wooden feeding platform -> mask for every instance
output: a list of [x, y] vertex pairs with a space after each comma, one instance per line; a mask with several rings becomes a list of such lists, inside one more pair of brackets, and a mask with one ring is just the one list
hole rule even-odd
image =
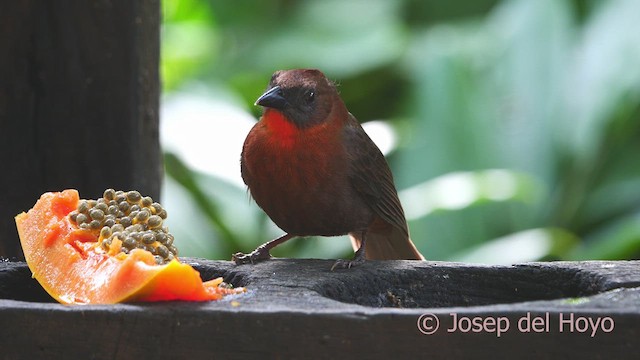
[[129, 359], [152, 358], [406, 358], [410, 357], [435, 358], [469, 357], [480, 358], [522, 357], [527, 358], [632, 358], [638, 354], [640, 334], [640, 261], [608, 261], [529, 263], [506, 266], [490, 266], [443, 262], [391, 261], [371, 261], [350, 270], [330, 271], [332, 260], [280, 259], [239, 266], [227, 261], [187, 259], [206, 280], [220, 276], [235, 286], [244, 286], [249, 290], [244, 294], [231, 296], [219, 301], [200, 303], [180, 302], [69, 306], [56, 304], [32, 277], [24, 262], [1, 262], [0, 270], [0, 359], [41, 358]]

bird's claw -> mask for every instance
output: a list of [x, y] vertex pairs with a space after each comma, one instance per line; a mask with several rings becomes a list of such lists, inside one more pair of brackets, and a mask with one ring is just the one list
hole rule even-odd
[[269, 259], [272, 257], [268, 251], [261, 251], [259, 248], [247, 254], [240, 252], [236, 253], [232, 255], [232, 259], [237, 265], [248, 264], [253, 264], [258, 261], [263, 260]]
[[351, 260], [338, 259], [331, 268], [331, 271], [334, 271], [336, 269], [349, 269], [356, 266], [363, 264], [365, 260], [366, 259], [357, 257]]

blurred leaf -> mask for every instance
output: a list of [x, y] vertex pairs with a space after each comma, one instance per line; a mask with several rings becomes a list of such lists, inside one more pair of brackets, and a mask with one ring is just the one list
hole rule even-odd
[[174, 179], [188, 191], [192, 199], [203, 213], [211, 222], [224, 240], [218, 243], [219, 252], [231, 254], [241, 248], [239, 239], [236, 237], [236, 233], [229, 228], [221, 215], [221, 210], [208, 198], [203, 190], [193, 176], [193, 172], [186, 168], [180, 159], [170, 153], [165, 153], [164, 157], [167, 174]]
[[401, 191], [399, 195], [404, 207], [407, 219], [416, 219], [428, 215], [434, 211], [441, 210], [458, 210], [483, 201], [498, 201], [517, 200], [530, 203], [540, 197], [539, 193], [540, 189], [533, 179], [524, 174], [515, 173], [507, 170], [495, 169], [475, 172], [462, 172], [450, 173]]
[[601, 224], [605, 224], [610, 221], [635, 211], [640, 205], [640, 164], [632, 154], [640, 154], [640, 98], [628, 104], [629, 100], [619, 102], [617, 115], [613, 116], [603, 134], [603, 144], [600, 148], [599, 157], [596, 163], [590, 165], [593, 169], [592, 188], [585, 200], [584, 205], [577, 209], [574, 223], [586, 233]]
[[409, 24], [418, 27], [435, 22], [452, 22], [461, 19], [473, 18], [485, 13], [500, 2], [496, 0], [476, 0], [472, 1], [462, 0], [451, 0], [444, 2], [440, 0], [408, 0], [406, 3], [405, 16]]
[[219, 40], [211, 10], [205, 2], [193, 0], [182, 0], [178, 1], [163, 1], [163, 10], [164, 20], [162, 28], [161, 67], [162, 82], [164, 91], [174, 90], [185, 81], [197, 75], [205, 64], [210, 63], [217, 55], [219, 47]]
[[568, 258], [572, 260], [589, 260], [593, 259], [608, 260], [636, 258], [640, 255], [640, 214], [636, 214], [616, 220], [609, 225], [587, 237], [583, 243], [573, 251], [568, 254]]
[[602, 143], [602, 135], [606, 125], [618, 108], [619, 102], [626, 94], [634, 93], [636, 102], [640, 94], [640, 42], [637, 37], [640, 32], [640, 24], [637, 20], [637, 16], [640, 12], [640, 2], [633, 0], [618, 0], [598, 3], [598, 10], [587, 22], [573, 57], [567, 81], [567, 93], [568, 116], [563, 123], [564, 127], [563, 136], [567, 136], [572, 151], [581, 165], [594, 160]]
[[555, 174], [555, 141], [564, 139], [557, 138], [556, 123], [562, 120], [560, 112], [569, 50], [574, 31], [568, 1], [546, 0], [530, 1], [526, 0], [504, 1], [487, 19], [487, 32], [493, 40], [492, 55], [493, 62], [487, 74], [481, 81], [485, 86], [480, 92], [494, 98], [485, 99], [493, 106], [487, 118], [476, 118], [476, 121], [495, 130], [492, 141], [498, 139], [500, 165], [532, 174], [547, 185], [553, 183]]
[[257, 56], [261, 61], [257, 64], [267, 71], [283, 68], [296, 68], [305, 67], [320, 68], [333, 77], [345, 77], [383, 65], [398, 58], [406, 43], [406, 34], [399, 16], [401, 2], [390, 0], [329, 0], [300, 2], [284, 25], [273, 32], [273, 36], [258, 49]]
[[489, 238], [527, 228], [535, 214], [529, 209], [536, 205], [544, 192], [544, 188], [536, 180], [525, 174], [498, 169], [473, 172], [457, 172], [444, 175], [401, 191], [400, 196], [410, 225], [413, 242], [431, 259], [445, 259], [465, 248], [476, 245]]
[[487, 242], [481, 245], [466, 251], [453, 257], [453, 261], [459, 261], [476, 263], [499, 264], [506, 265], [525, 262], [538, 261], [548, 257], [555, 258], [559, 258], [563, 256], [571, 249], [577, 245], [579, 241], [575, 236], [561, 229], [532, 229], [513, 234]]
[[222, 241], [219, 237], [215, 228], [205, 214], [197, 207], [188, 191], [169, 176], [165, 176], [163, 180], [162, 192], [161, 197], [163, 206], [168, 210], [168, 217], [165, 222], [170, 231], [175, 237], [175, 243], [179, 250], [179, 256], [185, 256], [215, 259], [228, 259], [230, 254], [219, 252], [220, 248], [217, 244]]
[[[559, 184], [557, 195], [550, 207], [551, 221], [559, 226], [593, 225], [586, 223], [582, 210], [589, 201], [594, 188], [607, 188], [601, 182], [611, 170], [608, 165], [618, 161], [618, 156], [633, 151], [637, 146], [620, 149], [619, 142], [625, 143], [629, 134], [638, 134], [637, 116], [623, 116], [628, 109], [632, 109], [640, 102], [640, 71], [636, 65], [640, 60], [640, 44], [636, 35], [640, 30], [633, 14], [640, 11], [640, 2], [621, 0], [600, 3], [593, 15], [586, 20], [584, 29], [576, 45], [568, 66], [563, 100], [564, 110], [562, 118], [557, 127], [557, 133], [562, 141], [557, 142], [563, 151], [558, 174]], [[638, 172], [629, 167], [622, 172], [637, 178]], [[616, 128], [626, 129], [627, 133], [622, 132], [610, 132]], [[612, 146], [617, 149], [618, 154], [610, 151]]]
[[395, 157], [396, 175], [401, 188], [449, 172], [475, 170], [483, 168], [494, 167], [489, 160], [493, 158], [496, 150], [492, 135], [494, 131], [481, 121], [489, 118], [482, 113], [488, 110], [480, 94], [480, 80], [476, 73], [474, 56], [482, 57], [487, 52], [488, 40], [477, 25], [466, 24], [458, 27], [440, 26], [416, 37], [407, 58], [407, 76], [413, 79], [414, 93], [412, 104], [415, 118], [406, 124], [408, 128], [400, 129], [404, 141]]

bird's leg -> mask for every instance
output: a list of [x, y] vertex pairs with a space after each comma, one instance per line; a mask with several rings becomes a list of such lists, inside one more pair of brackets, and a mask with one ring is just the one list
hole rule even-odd
[[277, 238], [267, 242], [257, 247], [255, 250], [248, 254], [246, 254], [239, 252], [232, 255], [232, 259], [237, 265], [250, 263], [252, 264], [256, 261], [261, 260], [265, 260], [271, 258], [270, 250], [280, 244], [292, 238], [294, 235], [289, 234], [285, 234]]
[[355, 253], [353, 259], [351, 260], [338, 259], [334, 264], [331, 269], [332, 272], [335, 269], [348, 269], [354, 266], [360, 265], [365, 262], [366, 258], [365, 257], [365, 249], [366, 233], [364, 230], [361, 234], [361, 241], [359, 249]]

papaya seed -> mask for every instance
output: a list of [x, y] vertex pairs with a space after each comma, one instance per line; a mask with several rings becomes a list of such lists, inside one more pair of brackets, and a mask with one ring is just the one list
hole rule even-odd
[[125, 217], [120, 218], [120, 224], [125, 228], [126, 228], [132, 225], [132, 219], [129, 217], [125, 216]]
[[123, 241], [123, 246], [129, 249], [131, 249], [135, 248], [137, 244], [136, 240], [132, 237], [128, 236], [130, 237], [126, 237]]
[[104, 199], [109, 200], [114, 200], [116, 196], [116, 193], [114, 189], [108, 188], [110, 189], [106, 189], [103, 195]]
[[133, 204], [136, 204], [141, 200], [141, 196], [139, 192], [137, 191], [128, 191], [126, 195], [127, 201]]
[[95, 207], [95, 209], [99, 210], [103, 212], [107, 212], [108, 208], [108, 205], [103, 201], [101, 202], [99, 202]]
[[152, 233], [147, 233], [142, 236], [142, 241], [146, 244], [152, 244], [156, 242], [156, 236]]
[[88, 218], [84, 213], [81, 213], [76, 216], [76, 223], [79, 225], [81, 225], [87, 222]]
[[147, 221], [147, 224], [150, 229], [154, 229], [158, 228], [162, 226], [163, 221], [161, 217], [157, 215], [153, 215], [149, 217]]
[[87, 201], [85, 200], [81, 200], [79, 204], [77, 210], [80, 213], [87, 213], [89, 209], [89, 206]]
[[108, 251], [115, 238], [122, 240], [121, 252], [128, 255], [131, 250], [138, 248], [149, 252], [153, 255], [157, 264], [166, 264], [177, 256], [178, 250], [174, 244], [174, 237], [170, 234], [168, 228], [163, 223], [167, 216], [166, 210], [158, 203], [153, 201], [151, 197], [143, 196], [137, 191], [116, 191], [112, 189], [106, 189], [103, 194], [102, 198], [95, 200], [81, 200], [75, 210], [70, 213], [69, 219], [82, 229], [99, 232], [98, 245]]
[[150, 212], [146, 209], [142, 209], [137, 213], [135, 217], [138, 222], [145, 222], [150, 216]]
[[141, 206], [144, 207], [148, 207], [152, 205], [153, 201], [151, 197], [146, 196], [141, 199]]
[[100, 228], [102, 224], [101, 223], [99, 220], [93, 220], [89, 223], [89, 227], [94, 230], [96, 230]]
[[117, 214], [119, 209], [118, 206], [114, 205], [110, 205], [107, 210], [106, 213], [113, 215], [115, 215]]
[[120, 201], [118, 205], [119, 210], [125, 213], [129, 211], [130, 209], [130, 204], [126, 201]]
[[103, 225], [109, 227], [111, 227], [115, 225], [115, 219], [109, 218], [108, 218], [104, 221]]
[[158, 254], [159, 255], [166, 259], [170, 253], [168, 248], [166, 246], [162, 245], [158, 245], [156, 248], [156, 250]]
[[90, 216], [93, 220], [97, 220], [99, 221], [104, 219], [105, 215], [103, 211], [99, 209], [95, 208], [90, 211]]
[[101, 229], [100, 236], [103, 238], [108, 238], [112, 235], [112, 231], [111, 227], [105, 226]]

